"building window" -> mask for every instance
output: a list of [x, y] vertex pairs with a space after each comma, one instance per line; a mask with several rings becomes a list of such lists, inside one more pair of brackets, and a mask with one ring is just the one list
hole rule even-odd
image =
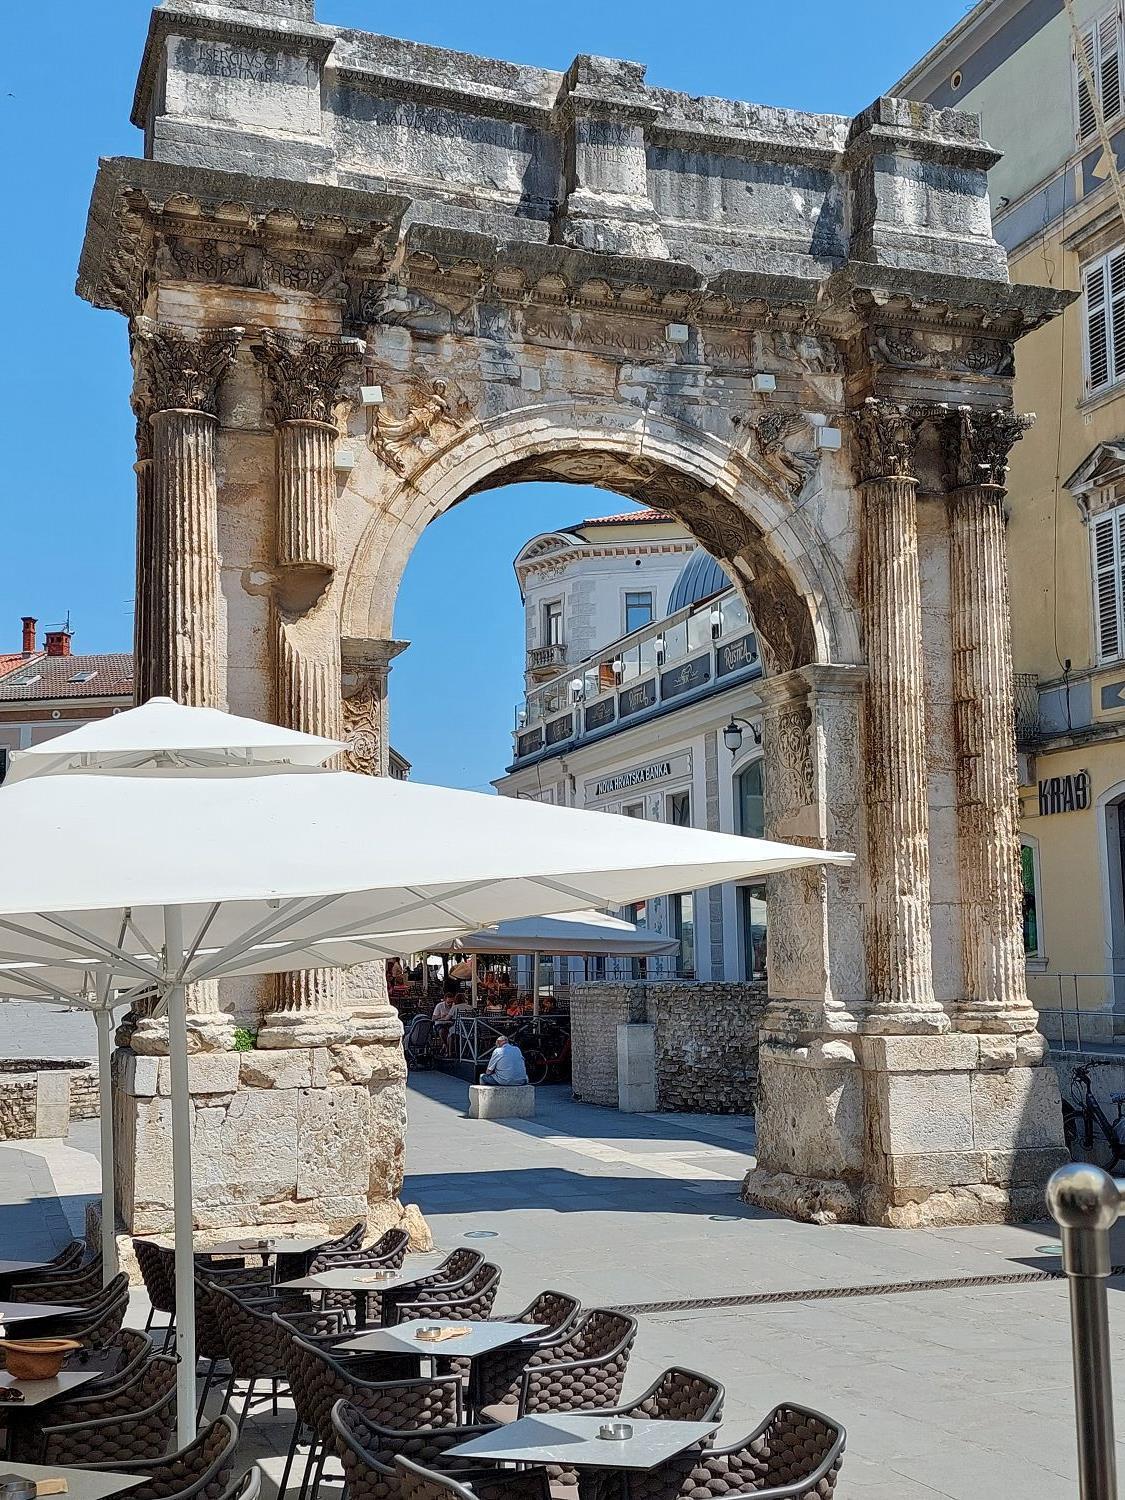
[[1114, 384], [1125, 376], [1125, 249], [1118, 249], [1087, 265], [1082, 273], [1085, 302], [1085, 387], [1089, 395]]
[[768, 977], [767, 950], [767, 920], [766, 889], [764, 881], [755, 883], [738, 888], [742, 934], [744, 971], [746, 979], [752, 981], [766, 981]]
[[545, 603], [542, 607], [542, 642], [543, 646], [559, 645], [563, 644], [563, 609], [561, 599]]
[[680, 944], [679, 963], [679, 972], [682, 977], [695, 978], [694, 924], [693, 895], [690, 893], [674, 894], [670, 899], [671, 933]]
[[1083, 30], [1077, 47], [1073, 51], [1076, 109], [1076, 137], [1079, 142], [1092, 138], [1097, 133], [1097, 117], [1086, 74], [1093, 82], [1094, 95], [1107, 125], [1122, 113], [1121, 68], [1122, 42], [1122, 10], [1119, 4]]
[[736, 795], [737, 829], [742, 836], [760, 838], [764, 836], [764, 813], [762, 771], [763, 762], [760, 758], [753, 761], [736, 779], [735, 787]]
[[654, 617], [653, 604], [653, 595], [651, 591], [625, 592], [625, 634], [627, 635], [651, 623]]
[[645, 815], [643, 802], [639, 802], [623, 805], [621, 811], [624, 816], [643, 820]]
[[1025, 958], [1038, 958], [1043, 956], [1040, 898], [1040, 886], [1037, 848], [1029, 840], [1022, 840], [1021, 845], [1021, 866], [1023, 897], [1023, 938]]
[[1096, 643], [1098, 662], [1106, 662], [1118, 659], [1125, 653], [1125, 543], [1122, 532], [1125, 521], [1125, 506], [1119, 506], [1094, 515], [1091, 522], [1092, 569]]
[[[647, 907], [645, 901], [627, 906], [623, 910], [623, 918], [632, 923], [639, 929], [647, 929]], [[647, 978], [648, 961], [646, 957], [634, 957], [629, 960], [631, 977], [636, 982]]]
[[673, 826], [691, 827], [690, 791], [684, 790], [668, 794], [666, 801], [666, 821]]

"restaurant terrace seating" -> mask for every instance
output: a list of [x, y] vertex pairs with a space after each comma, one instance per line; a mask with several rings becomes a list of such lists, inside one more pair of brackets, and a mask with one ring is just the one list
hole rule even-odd
[[423, 1293], [439, 1287], [444, 1291], [454, 1289], [467, 1282], [486, 1261], [482, 1253], [462, 1248], [453, 1252], [432, 1271], [414, 1281], [408, 1286], [393, 1288], [382, 1293], [383, 1320], [388, 1326], [400, 1321], [397, 1315], [397, 1305], [402, 1302], [414, 1302]]
[[14, 1289], [30, 1283], [55, 1283], [61, 1280], [71, 1280], [85, 1276], [89, 1272], [96, 1270], [100, 1276], [102, 1269], [102, 1258], [100, 1254], [86, 1260], [87, 1247], [83, 1241], [74, 1240], [49, 1262], [32, 1270], [26, 1270], [10, 1277], [10, 1286]]
[[[146, 1333], [123, 1327], [99, 1352], [99, 1363], [104, 1365], [106, 1373], [86, 1384], [82, 1389], [83, 1396], [108, 1392], [125, 1383], [155, 1356], [155, 1348]], [[64, 1364], [64, 1368], [80, 1370], [89, 1363], [89, 1353], [84, 1349], [73, 1353]]]
[[637, 1330], [636, 1320], [628, 1315], [601, 1310], [588, 1311], [552, 1340], [540, 1341], [528, 1340], [487, 1353], [476, 1363], [481, 1414], [497, 1420], [508, 1420], [531, 1412], [597, 1409], [619, 1403], [626, 1369]]
[[788, 1403], [776, 1407], [750, 1436], [728, 1447], [681, 1453], [650, 1470], [632, 1470], [625, 1473], [622, 1500], [697, 1500], [701, 1495], [723, 1500], [744, 1495], [771, 1500], [829, 1500], [834, 1493], [845, 1445], [844, 1427], [814, 1411]]
[[401, 1475], [401, 1494], [404, 1500], [551, 1500], [551, 1490], [545, 1471], [536, 1469], [527, 1469], [520, 1471], [494, 1470], [485, 1475], [478, 1471], [474, 1474], [471, 1485], [425, 1468], [405, 1457], [400, 1457], [395, 1461]]
[[[491, 1320], [512, 1323], [523, 1323], [543, 1326], [539, 1332], [529, 1334], [520, 1341], [521, 1346], [550, 1341], [571, 1325], [582, 1309], [580, 1300], [570, 1294], [547, 1290], [537, 1295], [528, 1306], [519, 1312], [505, 1315], [493, 1315]], [[467, 1378], [471, 1361], [453, 1356], [440, 1358], [436, 1361], [438, 1374], [457, 1373]]]
[[[298, 1278], [305, 1274], [311, 1258], [306, 1254], [279, 1253], [276, 1258], [276, 1278], [279, 1282]], [[318, 1247], [317, 1254], [335, 1251], [344, 1251], [360, 1247], [366, 1231], [366, 1223], [358, 1222], [335, 1239], [328, 1240]]]
[[155, 1315], [160, 1312], [166, 1316], [165, 1335], [165, 1347], [174, 1327], [175, 1311], [175, 1290], [174, 1251], [143, 1238], [133, 1238], [132, 1243], [150, 1306], [145, 1326], [146, 1332], [152, 1327]]
[[106, 1461], [127, 1469], [135, 1460], [157, 1458], [165, 1453], [171, 1437], [176, 1405], [176, 1359], [158, 1354], [128, 1380], [108, 1392], [57, 1403], [50, 1409], [49, 1424], [24, 1434], [19, 1428], [20, 1440], [14, 1446], [21, 1461], [45, 1464], [80, 1465]]
[[[399, 1269], [403, 1264], [409, 1239], [403, 1230], [391, 1229], [370, 1246], [345, 1249], [320, 1249], [314, 1256], [309, 1266], [308, 1275], [312, 1276], [326, 1271], [342, 1269]], [[355, 1294], [348, 1290], [325, 1290], [319, 1294], [319, 1306], [326, 1308], [339, 1308], [351, 1313], [355, 1306]], [[378, 1322], [371, 1314], [380, 1301], [378, 1293], [367, 1299], [367, 1322]]]
[[331, 1420], [335, 1438], [334, 1446], [343, 1466], [345, 1485], [349, 1500], [398, 1500], [402, 1492], [401, 1474], [394, 1464], [397, 1456], [405, 1456], [420, 1464], [458, 1474], [464, 1482], [474, 1482], [478, 1475], [490, 1480], [500, 1472], [467, 1460], [446, 1457], [449, 1449], [473, 1437], [493, 1430], [496, 1424], [413, 1427], [406, 1431], [380, 1425], [351, 1403], [340, 1399], [332, 1407]]
[[100, 1349], [113, 1342], [120, 1331], [128, 1308], [129, 1294], [128, 1278], [125, 1273], [118, 1273], [104, 1289], [101, 1295], [83, 1306], [79, 1312], [52, 1321], [52, 1334], [76, 1340], [88, 1349]]
[[498, 1267], [486, 1261], [462, 1282], [431, 1286], [415, 1299], [395, 1303], [394, 1323], [403, 1323], [420, 1319], [442, 1319], [458, 1321], [486, 1320], [490, 1316], [499, 1288], [501, 1273]]
[[629, 1418], [686, 1421], [717, 1421], [721, 1418], [725, 1394], [722, 1384], [700, 1373], [673, 1366], [664, 1371], [643, 1394], [619, 1406], [598, 1409], [607, 1415]]
[[47, 1302], [75, 1304], [88, 1302], [99, 1295], [103, 1287], [103, 1272], [100, 1260], [88, 1267], [75, 1269], [64, 1275], [60, 1274], [35, 1280], [22, 1281], [12, 1286], [7, 1299], [14, 1302]]
[[[195, 1439], [180, 1450], [159, 1458], [130, 1462], [129, 1473], [144, 1475], [141, 1483], [129, 1489], [128, 1494], [136, 1500], [228, 1500], [238, 1438], [236, 1425], [232, 1418], [223, 1416], [201, 1428]], [[117, 1463], [104, 1461], [85, 1465], [92, 1470], [112, 1470], [118, 1468]]]

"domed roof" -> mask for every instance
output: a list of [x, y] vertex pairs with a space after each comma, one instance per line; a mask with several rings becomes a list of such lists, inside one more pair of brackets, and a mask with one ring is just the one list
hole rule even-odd
[[700, 602], [731, 587], [731, 581], [721, 565], [709, 554], [700, 548], [693, 552], [676, 581], [670, 594], [667, 613], [671, 615]]

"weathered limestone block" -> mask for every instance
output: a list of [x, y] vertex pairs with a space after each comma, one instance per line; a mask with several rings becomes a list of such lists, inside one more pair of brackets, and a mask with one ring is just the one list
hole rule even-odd
[[239, 1054], [239, 1083], [244, 1087], [290, 1089], [309, 1088], [312, 1082], [314, 1052], [309, 1049], [277, 1049], [272, 1051], [256, 1050]]
[[366, 1090], [357, 1086], [296, 1090], [295, 1143], [296, 1157], [295, 1182], [297, 1199], [367, 1194], [369, 1177], [370, 1100]]
[[369, 1199], [373, 1205], [397, 1198], [402, 1189], [405, 1170], [407, 1124], [406, 1076], [399, 1080], [374, 1085], [370, 1092], [370, 1140]]
[[495, 1087], [490, 1085], [469, 1085], [469, 1117], [478, 1120], [505, 1119], [532, 1119], [535, 1115], [535, 1088], [530, 1084], [522, 1086]]
[[[192, 1096], [201, 1096], [232, 1093], [238, 1088], [240, 1068], [240, 1054], [233, 1052], [217, 1052], [188, 1055], [188, 1086]], [[171, 1071], [170, 1060], [166, 1057], [150, 1059], [157, 1063], [157, 1094], [168, 1096], [171, 1092]]]
[[256, 1204], [291, 1197], [297, 1174], [298, 1116], [298, 1090], [240, 1089], [231, 1095], [196, 1103], [193, 1143], [193, 1183], [197, 1213], [203, 1218], [209, 1205]]

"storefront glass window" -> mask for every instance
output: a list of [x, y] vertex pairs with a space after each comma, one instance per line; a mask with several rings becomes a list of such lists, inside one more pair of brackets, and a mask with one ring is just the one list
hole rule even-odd
[[738, 831], [743, 837], [764, 837], [764, 817], [762, 775], [762, 760], [758, 759], [751, 763], [736, 779], [736, 796]]
[[1025, 842], [1021, 847], [1021, 866], [1023, 890], [1023, 935], [1025, 956], [1037, 956], [1040, 951], [1040, 919], [1038, 905], [1038, 887], [1035, 848]]

